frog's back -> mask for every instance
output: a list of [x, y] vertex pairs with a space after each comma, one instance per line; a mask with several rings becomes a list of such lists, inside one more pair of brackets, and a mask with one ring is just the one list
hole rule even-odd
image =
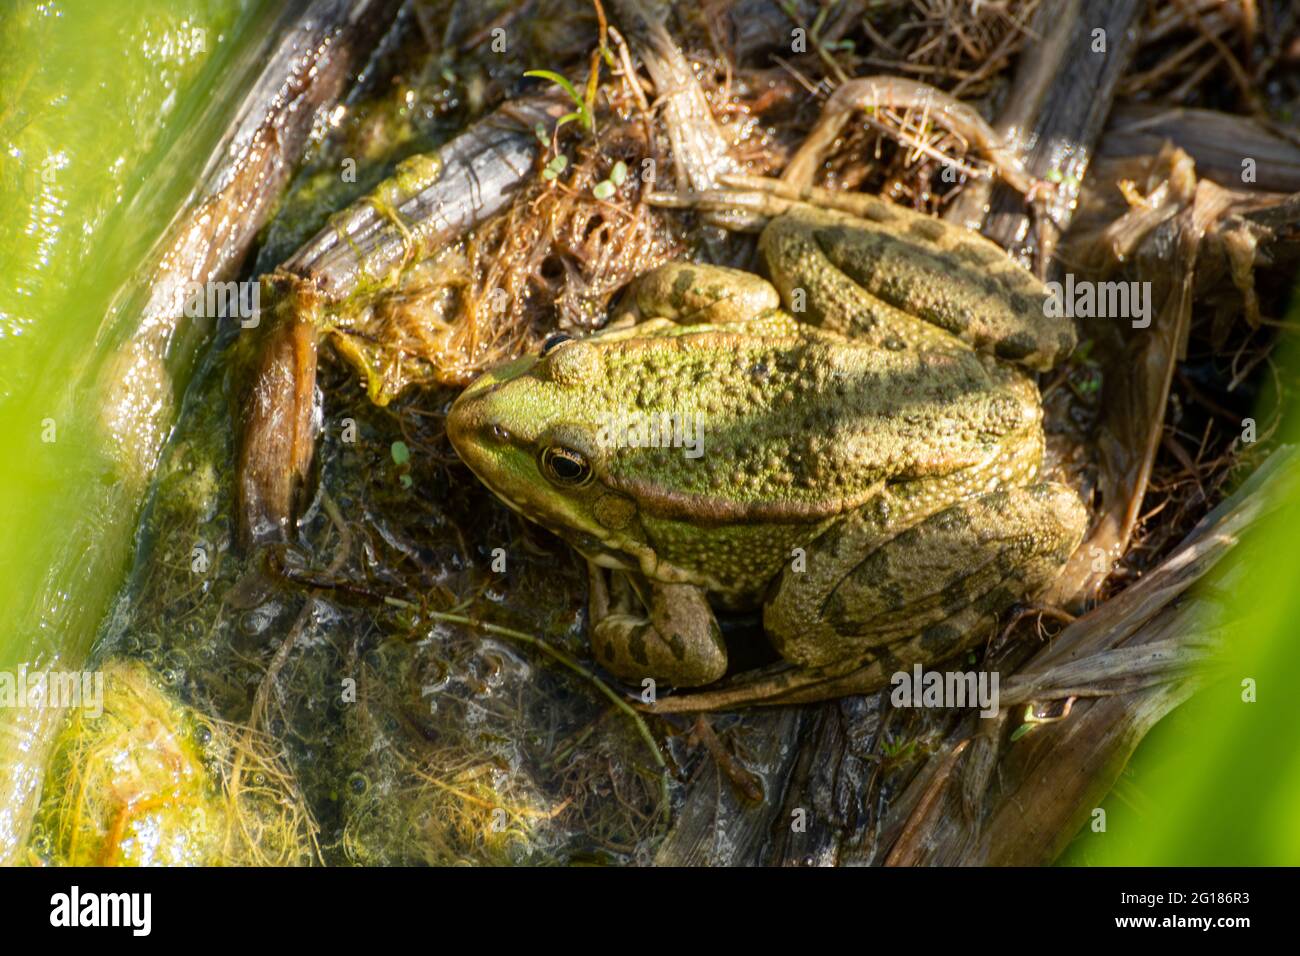
[[762, 521], [819, 521], [865, 504], [885, 484], [938, 480], [957, 475], [974, 482], [1027, 435], [1041, 432], [1037, 392], [1024, 377], [962, 348], [941, 352], [896, 351], [849, 341], [833, 333], [788, 323], [775, 336], [729, 325], [680, 328], [663, 335], [616, 337], [601, 345], [602, 374], [591, 381], [582, 402], [591, 415], [608, 416], [610, 412], [647, 418], [662, 417], [698, 430], [691, 456], [670, 448], [614, 446], [605, 461], [605, 481], [637, 498], [643, 514], [724, 524]]

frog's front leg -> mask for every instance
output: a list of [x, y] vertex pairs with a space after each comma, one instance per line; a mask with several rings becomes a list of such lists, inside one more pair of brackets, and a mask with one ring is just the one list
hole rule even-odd
[[607, 587], [603, 570], [589, 562], [591, 625], [591, 644], [596, 659], [610, 672], [634, 685], [649, 677], [659, 684], [680, 687], [700, 686], [721, 679], [727, 668], [727, 653], [721, 632], [704, 591], [694, 585], [653, 583], [640, 579], [635, 589], [626, 574], [615, 572], [613, 597]]
[[795, 665], [713, 690], [664, 698], [653, 708], [658, 712], [710, 710], [765, 704], [800, 703], [874, 691], [888, 684], [893, 673], [948, 658], [989, 634], [1000, 613], [1050, 585], [1082, 538], [1087, 524], [1087, 511], [1072, 490], [1055, 482], [1023, 488], [1011, 488], [960, 501], [891, 537], [881, 524], [881, 511], [870, 504], [830, 528], [809, 546], [804, 570], [786, 569], [764, 608], [764, 630], [785, 659]]

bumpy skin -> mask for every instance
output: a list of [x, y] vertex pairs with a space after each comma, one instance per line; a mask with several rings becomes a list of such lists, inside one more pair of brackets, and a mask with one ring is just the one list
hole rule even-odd
[[[863, 196], [854, 216], [798, 204], [770, 222], [759, 243], [772, 284], [744, 272], [683, 264], [665, 266], [638, 281], [627, 297], [637, 324], [522, 358], [482, 376], [456, 402], [446, 424], [455, 449], [504, 502], [569, 540], [597, 566], [619, 571], [613, 599], [593, 576], [593, 646], [598, 659], [620, 677], [686, 686], [710, 684], [724, 675], [727, 654], [706, 597], [729, 607], [762, 606], [765, 631], [790, 666], [713, 691], [663, 698], [659, 709], [694, 709], [816, 699], [880, 687], [900, 667], [944, 658], [980, 639], [1001, 611], [1049, 584], [1083, 536], [1087, 513], [1069, 488], [1035, 481], [1043, 450], [1040, 398], [1032, 379], [1005, 360], [1046, 369], [1073, 348], [1073, 326], [1044, 316], [1044, 287], [980, 236]], [[691, 459], [679, 448], [608, 446], [601, 425], [630, 412], [701, 421], [702, 455]], [[546, 462], [557, 451], [583, 470], [557, 478]]]

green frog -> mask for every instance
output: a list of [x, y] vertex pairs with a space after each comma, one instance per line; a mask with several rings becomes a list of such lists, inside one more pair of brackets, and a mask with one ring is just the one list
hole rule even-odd
[[1049, 586], [1084, 535], [1088, 513], [1068, 486], [1038, 479], [1044, 445], [1040, 394], [1029, 370], [1047, 370], [1070, 354], [1076, 339], [1071, 322], [1045, 314], [1046, 288], [988, 239], [873, 196], [806, 189], [794, 195], [752, 193], [741, 206], [764, 217], [758, 250], [767, 278], [728, 268], [678, 262], [661, 267], [631, 284], [611, 325], [583, 339], [553, 336], [540, 349], [481, 375], [455, 402], [446, 421], [450, 441], [467, 466], [509, 507], [568, 540], [591, 567], [591, 640], [594, 656], [611, 674], [635, 684], [699, 689], [723, 679], [729, 658], [714, 609], [761, 609], [763, 630], [784, 663], [735, 676], [716, 687], [659, 696], [655, 711], [687, 711], [818, 700], [878, 689], [897, 671], [950, 658], [987, 636], [1002, 612]]

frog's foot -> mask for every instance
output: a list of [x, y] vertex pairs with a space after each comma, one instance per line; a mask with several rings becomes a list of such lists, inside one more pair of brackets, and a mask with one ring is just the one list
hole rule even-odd
[[593, 568], [591, 642], [594, 655], [601, 665], [621, 679], [636, 685], [647, 679], [669, 686], [692, 687], [711, 683], [721, 678], [727, 667], [727, 651], [718, 625], [703, 590], [692, 585], [660, 584], [647, 586], [644, 607], [632, 611], [626, 591], [611, 608], [601, 577]]
[[[715, 689], [669, 695], [642, 707], [644, 711], [657, 714], [690, 713], [740, 709], [756, 706], [793, 705], [870, 692], [887, 683], [888, 675], [881, 676], [876, 665], [861, 668], [851, 674], [837, 677], [789, 665], [779, 665], [739, 677]], [[861, 672], [860, 680], [855, 683], [848, 680]]]
[[801, 187], [776, 178], [738, 174], [723, 174], [717, 177], [723, 188], [694, 191], [650, 191], [645, 198], [649, 204], [667, 208], [692, 210], [726, 217], [731, 227], [740, 231], [758, 231], [770, 221], [789, 211], [793, 206], [804, 204], [839, 210], [861, 217], [879, 219], [881, 206], [890, 210], [901, 208], [872, 194], [847, 192], [809, 186]]
[[[985, 154], [1004, 180], [1022, 193], [1028, 192], [1034, 184], [1024, 169], [1021, 158], [973, 107], [926, 83], [893, 76], [855, 77], [841, 84], [824, 105], [822, 115], [786, 168], [782, 178], [790, 183], [809, 184], [823, 164], [827, 154], [839, 138], [852, 113], [858, 110], [872, 112], [885, 108], [915, 111], [925, 116], [927, 120], [950, 130], [976, 150]], [[905, 144], [914, 142], [902, 132], [892, 134]], [[946, 157], [945, 162], [957, 162]]]
[[895, 674], [905, 672], [917, 659], [935, 663], [991, 633], [998, 617], [969, 607], [957, 613], [944, 629], [931, 634], [925, 642], [923, 657], [915, 659], [906, 653], [895, 654], [893, 649], [882, 649], [849, 667], [819, 669], [782, 664], [743, 675], [710, 690], [677, 694], [661, 698], [641, 709], [657, 714], [709, 712], [759, 706], [797, 705], [872, 693], [890, 684]]

